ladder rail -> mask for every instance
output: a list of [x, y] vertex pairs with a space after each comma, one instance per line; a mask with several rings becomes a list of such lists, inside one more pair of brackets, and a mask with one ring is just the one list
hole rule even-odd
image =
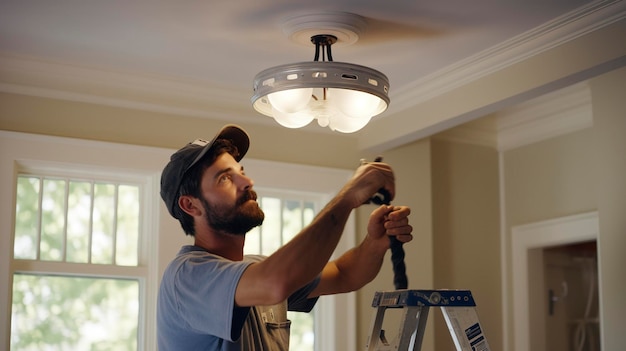
[[489, 347], [478, 319], [476, 308], [464, 307], [440, 307], [454, 343], [457, 350], [488, 351]]

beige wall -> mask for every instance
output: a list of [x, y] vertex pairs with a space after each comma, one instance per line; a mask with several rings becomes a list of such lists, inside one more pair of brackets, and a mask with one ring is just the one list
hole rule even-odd
[[[495, 350], [502, 350], [502, 315], [500, 259], [498, 153], [494, 148], [445, 141], [435, 139], [432, 144], [432, 169], [433, 227], [434, 257], [434, 286], [439, 289], [470, 289], [477, 303], [480, 320], [491, 347]], [[455, 350], [450, 335], [440, 312], [434, 310], [436, 341], [436, 351]]]
[[[594, 123], [592, 128], [505, 152], [504, 161], [507, 237], [514, 226], [552, 218], [598, 210], [600, 219], [599, 254], [602, 341], [604, 350], [619, 350], [626, 342], [626, 336], [623, 332], [623, 318], [626, 314], [626, 303], [623, 298], [626, 239], [626, 219], [624, 215], [626, 207], [626, 138], [622, 135], [626, 130], [626, 69], [622, 68], [590, 80]], [[508, 298], [511, 302], [511, 280], [507, 279]], [[509, 343], [505, 349], [513, 349], [513, 338], [509, 338]], [[509, 332], [512, 336], [512, 323], [509, 319]], [[512, 308], [506, 312], [512, 317]], [[510, 249], [510, 241], [506, 246]]]
[[[164, 114], [84, 103], [56, 100], [4, 93], [0, 93], [0, 129], [14, 131], [86, 139], [177, 149], [193, 139], [211, 137], [224, 124], [212, 120]], [[284, 129], [272, 121], [266, 126], [240, 124], [251, 134], [252, 145], [248, 155], [250, 158], [330, 167], [351, 169], [356, 167], [360, 158], [372, 156], [357, 152], [355, 137], [348, 134], [308, 132]], [[258, 115], [258, 118], [270, 118]], [[238, 124], [235, 120], [230, 123]]]
[[595, 195], [597, 185], [595, 181], [595, 158], [596, 153], [593, 146], [592, 133], [591, 128], [506, 152], [504, 157], [506, 194], [507, 223], [510, 227], [537, 221], [590, 211], [596, 209]]

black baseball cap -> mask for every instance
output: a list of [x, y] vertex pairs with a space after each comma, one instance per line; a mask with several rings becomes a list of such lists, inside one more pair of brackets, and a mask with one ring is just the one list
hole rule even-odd
[[160, 194], [170, 213], [173, 217], [178, 218], [174, 210], [177, 206], [180, 186], [187, 173], [207, 152], [212, 146], [215, 141], [219, 139], [228, 139], [238, 148], [238, 155], [235, 159], [239, 162], [244, 156], [248, 150], [249, 146], [249, 136], [242, 128], [236, 125], [230, 124], [223, 127], [215, 136], [212, 140], [197, 139], [189, 143], [172, 155], [169, 162], [165, 167], [161, 176], [161, 187]]

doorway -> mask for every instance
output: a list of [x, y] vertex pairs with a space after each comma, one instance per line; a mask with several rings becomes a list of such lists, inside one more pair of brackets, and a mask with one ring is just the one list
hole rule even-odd
[[600, 351], [598, 282], [597, 265], [597, 244], [595, 240], [585, 242], [558, 246], [543, 249], [543, 272], [545, 288], [544, 295], [546, 299], [548, 308], [544, 312], [545, 324], [548, 331], [545, 338], [547, 350]]
[[[556, 334], [554, 321], [548, 318], [550, 308], [557, 309], [567, 317], [570, 312], [562, 311], [565, 299], [561, 298], [561, 304], [553, 303], [551, 307], [549, 301], [549, 290], [552, 290], [553, 297], [558, 298], [564, 296], [563, 278], [566, 274], [562, 272], [556, 283], [547, 282], [545, 271], [545, 263], [553, 260], [552, 256], [557, 253], [561, 256], [567, 256], [563, 252], [580, 250], [584, 247], [589, 256], [592, 246], [597, 263], [597, 249], [595, 245], [599, 232], [597, 211], [577, 215], [564, 217], [513, 227], [511, 233], [511, 249], [513, 300], [514, 351], [574, 350], [578, 349], [548, 346], [548, 334]], [[568, 293], [574, 290], [582, 290], [582, 280], [574, 287], [567, 286]], [[594, 301], [599, 294], [596, 292], [598, 272], [596, 263], [595, 276]], [[567, 339], [567, 327], [563, 327], [566, 331], [561, 334]], [[585, 338], [590, 337], [591, 333], [586, 331]], [[596, 333], [597, 342], [599, 346], [599, 333]], [[570, 257], [573, 265], [574, 257], [573, 253]], [[599, 347], [595, 349], [581, 349], [599, 351]], [[574, 316], [573, 309], [570, 314]], [[597, 313], [592, 317], [598, 317]]]

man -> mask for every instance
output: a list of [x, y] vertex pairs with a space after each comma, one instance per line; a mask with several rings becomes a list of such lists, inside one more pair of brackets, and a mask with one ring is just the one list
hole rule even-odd
[[412, 228], [408, 223], [409, 207], [381, 205], [371, 213], [367, 227], [368, 234], [362, 242], [336, 260], [328, 262], [339, 241], [350, 212], [367, 201], [380, 189], [385, 189], [393, 197], [395, 193], [393, 172], [389, 166], [380, 162], [367, 163], [358, 168], [354, 175], [308, 226], [290, 241], [269, 257], [244, 257], [243, 250], [246, 232], [263, 223], [264, 215], [257, 202], [252, 179], [247, 176], [239, 162], [249, 149], [249, 136], [236, 125], [227, 125], [210, 141], [196, 140], [173, 154], [161, 177], [161, 195], [171, 215], [179, 220], [185, 233], [194, 236], [194, 245], [183, 247], [164, 273], [159, 293], [157, 312], [158, 342], [160, 351], [183, 350], [289, 350], [289, 322], [286, 317], [287, 309], [309, 313], [319, 296], [354, 291], [368, 283], [377, 275], [389, 245], [388, 236], [395, 236], [402, 242], [410, 242]]

